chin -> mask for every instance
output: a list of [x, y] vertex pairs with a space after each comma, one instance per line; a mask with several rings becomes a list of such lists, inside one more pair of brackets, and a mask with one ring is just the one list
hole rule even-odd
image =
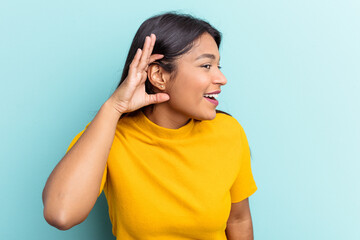
[[209, 113], [195, 116], [192, 118], [199, 120], [213, 120], [216, 116], [216, 112], [214, 109], [213, 113]]
[[213, 120], [216, 116], [216, 111], [213, 111], [215, 112], [211, 115], [210, 119], [207, 120]]

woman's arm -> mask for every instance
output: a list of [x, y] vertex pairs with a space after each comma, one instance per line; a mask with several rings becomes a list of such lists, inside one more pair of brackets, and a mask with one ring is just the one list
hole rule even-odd
[[112, 107], [112, 103], [109, 99], [102, 106], [94, 118], [78, 140], [59, 162], [50, 175], [47, 181], [42, 194], [44, 209], [43, 213], [46, 220], [50, 225], [62, 230], [66, 230], [84, 221], [93, 207], [97, 199], [104, 170], [106, 163], [115, 134], [116, 127], [121, 114]]
[[145, 37], [143, 49], [138, 48], [136, 53], [129, 67], [128, 75], [107, 101], [104, 103], [95, 117], [74, 145], [65, 155], [55, 168], [49, 177], [43, 191], [44, 217], [49, 224], [63, 230], [69, 229], [85, 220], [95, 203], [98, 195], [105, 166], [114, 138], [117, 124], [120, 117], [123, 113], [132, 112], [144, 106], [160, 103], [169, 100], [169, 96], [165, 93], [147, 94], [145, 90], [145, 82], [147, 78], [147, 67], [153, 62], [164, 57], [164, 55], [158, 54], [151, 54], [156, 40], [156, 35], [152, 34]]
[[253, 234], [253, 229], [251, 216], [250, 211], [248, 197], [240, 202], [236, 203], [232, 203], [230, 214], [229, 218], [227, 222], [227, 227], [225, 231], [228, 240], [252, 240], [254, 239]]

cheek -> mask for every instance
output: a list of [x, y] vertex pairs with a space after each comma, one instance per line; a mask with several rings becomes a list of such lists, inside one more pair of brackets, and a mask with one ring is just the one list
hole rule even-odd
[[196, 104], [201, 103], [199, 102], [203, 100], [203, 94], [204, 94], [206, 90], [206, 86], [199, 81], [200, 80], [192, 79], [192, 81], [190, 81], [183, 85], [180, 90], [175, 93], [176, 94], [176, 98], [181, 100], [183, 103], [190, 104]]
[[207, 91], [209, 87], [208, 80], [199, 73], [191, 72], [193, 73], [183, 74], [179, 75], [177, 79], [175, 79], [174, 84], [171, 89], [171, 95], [172, 103], [177, 105], [179, 104], [183, 105], [187, 104], [187, 106], [190, 104], [200, 104], [201, 101], [203, 101], [203, 94]]
[[186, 88], [188, 89], [184, 89], [181, 91], [172, 92], [174, 93], [171, 95], [172, 103], [177, 105], [181, 104], [182, 105], [188, 106], [194, 104], [196, 104], [196, 101], [200, 101], [202, 97], [200, 92], [199, 94], [199, 91], [195, 91], [195, 89], [191, 88]]

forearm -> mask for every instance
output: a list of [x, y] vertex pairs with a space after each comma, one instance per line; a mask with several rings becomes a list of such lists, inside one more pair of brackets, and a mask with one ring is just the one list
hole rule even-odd
[[226, 235], [228, 240], [252, 240], [254, 239], [253, 234], [253, 230], [252, 221], [251, 219], [240, 222], [237, 222], [227, 223], [227, 227], [225, 231]]
[[84, 220], [92, 208], [96, 201], [102, 177], [106, 162], [114, 137], [117, 122], [120, 116], [113, 112], [107, 103], [105, 103], [87, 128], [72, 148], [67, 153], [55, 168], [49, 177], [43, 191], [44, 213], [45, 218], [50, 224], [59, 228], [67, 228], [77, 224]]

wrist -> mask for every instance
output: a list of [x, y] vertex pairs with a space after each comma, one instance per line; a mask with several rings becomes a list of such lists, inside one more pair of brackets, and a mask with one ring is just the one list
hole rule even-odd
[[113, 117], [117, 119], [118, 120], [123, 113], [120, 112], [115, 108], [111, 98], [109, 98], [101, 107], [101, 109], [109, 114]]

